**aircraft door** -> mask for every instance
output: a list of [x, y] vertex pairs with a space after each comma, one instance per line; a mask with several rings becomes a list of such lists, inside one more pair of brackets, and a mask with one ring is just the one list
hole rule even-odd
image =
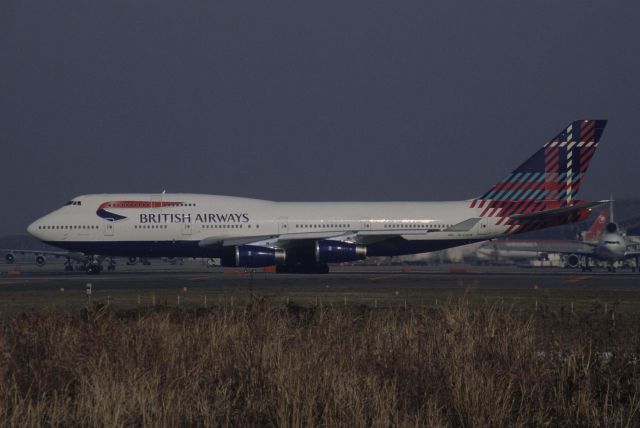
[[478, 234], [481, 235], [488, 235], [489, 233], [489, 226], [487, 217], [481, 217], [479, 222], [478, 223]]
[[192, 227], [191, 223], [182, 223], [182, 227], [181, 225], [183, 235], [191, 235], [192, 233]]
[[361, 218], [360, 221], [360, 230], [364, 231], [368, 231], [372, 229], [371, 226], [371, 219], [369, 218]]
[[288, 217], [279, 217], [278, 220], [278, 234], [282, 235], [288, 233]]
[[105, 221], [103, 227], [105, 237], [106, 236], [114, 236], [114, 222], [112, 221]]

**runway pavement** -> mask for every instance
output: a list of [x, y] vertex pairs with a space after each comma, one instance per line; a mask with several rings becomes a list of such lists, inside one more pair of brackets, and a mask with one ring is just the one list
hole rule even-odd
[[[612, 274], [603, 271], [587, 274], [574, 270], [556, 269], [526, 269], [510, 267], [488, 268], [455, 265], [428, 267], [337, 267], [329, 275], [279, 275], [257, 271], [245, 273], [241, 270], [210, 269], [190, 265], [180, 266], [132, 267], [95, 276], [81, 273], [65, 274], [56, 269], [36, 270], [10, 275], [6, 271], [0, 274], [0, 313], [47, 307], [59, 309], [74, 309], [86, 305], [89, 300], [123, 308], [159, 305], [194, 307], [215, 305], [238, 306], [258, 301], [267, 301], [274, 304], [329, 305], [341, 304], [383, 307], [396, 306], [402, 307], [438, 305], [464, 298], [487, 304], [492, 302], [537, 308], [548, 306], [564, 306], [578, 308], [588, 308], [606, 305], [629, 311], [640, 311], [640, 275], [628, 271]], [[88, 282], [93, 290], [90, 297], [85, 293]]]

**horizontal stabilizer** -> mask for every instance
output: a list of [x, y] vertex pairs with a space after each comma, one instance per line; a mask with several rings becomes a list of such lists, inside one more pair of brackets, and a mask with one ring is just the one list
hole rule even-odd
[[572, 206], [555, 209], [524, 214], [511, 215], [510, 218], [514, 220], [544, 220], [559, 217], [563, 217], [582, 211], [580, 210], [589, 209], [609, 203], [608, 199], [600, 201], [588, 202]]

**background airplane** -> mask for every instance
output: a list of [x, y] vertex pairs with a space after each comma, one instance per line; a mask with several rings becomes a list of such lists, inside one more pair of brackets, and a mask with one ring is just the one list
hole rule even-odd
[[[79, 269], [86, 269], [86, 265], [88, 260], [87, 255], [81, 252], [62, 251], [42, 250], [12, 249], [4, 249], [0, 251], [5, 253], [5, 262], [8, 264], [14, 264], [16, 261], [16, 255], [32, 255], [34, 263], [39, 267], [44, 267], [48, 262], [50, 258], [62, 258], [66, 259], [64, 266], [65, 271], [74, 271], [74, 261]], [[107, 270], [116, 270], [116, 260], [111, 257], [105, 257], [98, 255], [94, 257], [101, 263], [107, 260]], [[144, 261], [132, 256], [127, 261], [127, 265], [135, 265], [140, 261]]]
[[588, 217], [591, 208], [603, 203], [575, 200], [606, 124], [605, 120], [580, 120], [570, 124], [525, 162], [479, 197], [469, 200], [449, 202], [358, 202], [292, 203], [222, 196], [186, 194], [124, 194], [86, 195], [75, 198], [59, 209], [37, 220], [29, 226], [28, 232], [45, 243], [73, 252], [81, 252], [87, 256], [87, 271], [94, 274], [101, 270], [100, 256], [132, 257], [193, 257], [220, 258], [223, 266], [254, 267], [277, 265], [277, 272], [327, 273], [329, 263], [360, 260], [368, 256], [391, 256], [434, 251], [503, 236], [580, 221]]
[[64, 251], [38, 250], [14, 249], [5, 249], [0, 251], [5, 253], [5, 262], [8, 264], [13, 264], [16, 260], [16, 255], [33, 255], [35, 264], [39, 267], [44, 267], [47, 263], [47, 257], [64, 258], [66, 259], [65, 264], [65, 271], [73, 271], [73, 261], [80, 263], [84, 263], [88, 257], [84, 253]]

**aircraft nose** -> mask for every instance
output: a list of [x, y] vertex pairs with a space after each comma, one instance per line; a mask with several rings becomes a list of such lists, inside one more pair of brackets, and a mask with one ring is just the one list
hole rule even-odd
[[38, 238], [39, 238], [38, 229], [39, 221], [34, 221], [34, 222], [30, 224], [27, 228], [27, 232], [32, 236]]

